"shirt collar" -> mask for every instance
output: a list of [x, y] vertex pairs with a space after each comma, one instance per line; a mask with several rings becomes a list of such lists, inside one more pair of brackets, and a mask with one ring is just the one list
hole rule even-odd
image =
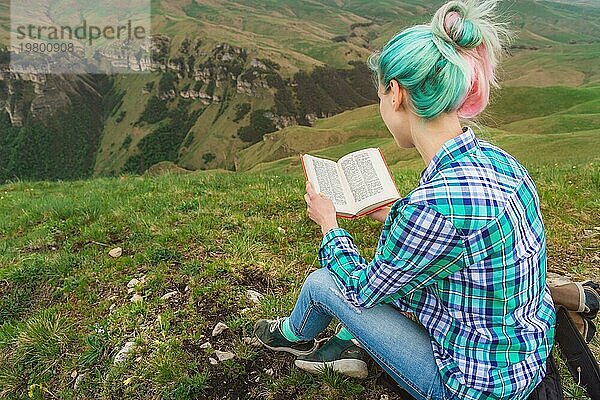
[[436, 171], [440, 170], [446, 165], [479, 147], [478, 141], [473, 131], [470, 127], [463, 127], [463, 133], [445, 142], [432, 159], [427, 167], [423, 171], [421, 175], [420, 184], [423, 184], [427, 182], [432, 178]]

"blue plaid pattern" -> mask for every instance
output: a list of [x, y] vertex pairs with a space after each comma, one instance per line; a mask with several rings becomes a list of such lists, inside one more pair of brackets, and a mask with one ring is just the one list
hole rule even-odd
[[384, 224], [373, 260], [369, 262], [361, 257], [351, 235], [344, 228], [332, 228], [324, 235], [319, 252], [320, 265], [329, 269], [348, 301], [359, 307], [371, 307], [381, 303], [391, 303], [401, 311], [412, 311], [430, 333], [435, 358], [447, 387], [461, 399], [526, 399], [545, 374], [545, 362], [554, 343], [555, 310], [546, 282], [546, 243], [538, 195], [534, 184], [524, 167], [503, 150], [477, 138], [471, 128], [464, 128], [462, 134], [446, 142], [423, 172], [418, 187], [394, 203]]

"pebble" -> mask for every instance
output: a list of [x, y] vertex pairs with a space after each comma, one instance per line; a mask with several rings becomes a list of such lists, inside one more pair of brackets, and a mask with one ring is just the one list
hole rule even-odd
[[212, 348], [212, 346], [210, 342], [206, 342], [202, 344], [198, 347], [201, 349], [205, 349]]
[[131, 297], [130, 302], [136, 302], [144, 300], [142, 299], [144, 298], [140, 295], [136, 293], [137, 294], [135, 294]]
[[129, 352], [134, 348], [135, 344], [135, 342], [131, 341], [127, 341], [124, 345], [115, 356], [114, 360], [114, 364], [117, 364], [123, 362], [126, 358]]
[[255, 304], [258, 304], [263, 296], [264, 295], [252, 289], [248, 289], [246, 292], [246, 295], [247, 299]]
[[138, 284], [140, 283], [140, 280], [133, 278], [127, 283], [127, 287], [129, 288], [133, 288]]
[[236, 356], [235, 355], [233, 352], [226, 351], [224, 352], [219, 350], [215, 350], [215, 353], [219, 361], [223, 361], [227, 360], [232, 359]]
[[218, 364], [218, 361], [215, 359], [211, 357], [209, 357], [209, 361], [211, 365], [215, 365]]
[[109, 255], [114, 258], [117, 258], [121, 256], [123, 251], [121, 247], [116, 247], [109, 251]]
[[81, 383], [85, 377], [86, 375], [85, 373], [81, 373], [80, 375], [79, 373], [75, 380], [74, 386], [74, 390], [77, 390]]
[[216, 324], [212, 332], [212, 336], [214, 337], [219, 335], [220, 334], [225, 330], [229, 328], [227, 325], [221, 322], [220, 322]]
[[165, 294], [161, 297], [161, 300], [167, 300], [174, 296], [178, 294], [178, 292], [177, 291], [173, 291]]

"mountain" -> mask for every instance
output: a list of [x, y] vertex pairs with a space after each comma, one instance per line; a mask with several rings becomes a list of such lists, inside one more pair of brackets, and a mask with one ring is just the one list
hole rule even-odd
[[[363, 63], [367, 56], [405, 26], [429, 21], [440, 1], [383, 1], [375, 3], [365, 0], [339, 1], [225, 1], [163, 0], [152, 2], [155, 72], [121, 75], [97, 82], [92, 78], [83, 78], [90, 90], [81, 95], [67, 89], [81, 84], [81, 77], [63, 77], [68, 83], [57, 87], [50, 76], [18, 76], [7, 71], [8, 53], [0, 53], [0, 106], [7, 114], [0, 116], [3, 148], [9, 149], [0, 160], [0, 179], [54, 179], [142, 172], [157, 161], [172, 161], [187, 169], [237, 168], [239, 152], [261, 141], [264, 135], [282, 128], [314, 125], [314, 120], [373, 103], [376, 99], [369, 72]], [[510, 50], [513, 54], [506, 64], [503, 79], [507, 86], [582, 86], [599, 82], [594, 60], [598, 53], [597, 31], [600, 26], [600, 10], [588, 5], [526, 0], [501, 2], [518, 36]], [[59, 126], [62, 120], [67, 131], [61, 144], [50, 146], [36, 142], [42, 127]], [[60, 142], [61, 131], [50, 128], [47, 141]], [[7, 6], [0, 6], [0, 26], [7, 27]], [[71, 121], [73, 115], [94, 115], [90, 121]], [[82, 150], [73, 132], [78, 132], [88, 145]], [[57, 116], [42, 112], [45, 104], [52, 104]], [[23, 160], [39, 160], [34, 164]]]

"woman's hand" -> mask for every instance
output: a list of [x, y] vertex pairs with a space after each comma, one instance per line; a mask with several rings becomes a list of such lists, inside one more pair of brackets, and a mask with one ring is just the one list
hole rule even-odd
[[389, 213], [391, 208], [389, 207], [385, 207], [381, 209], [380, 210], [374, 211], [366, 215], [376, 220], [381, 222], [385, 222]]
[[306, 181], [306, 189], [307, 193], [303, 196], [307, 204], [307, 210], [309, 218], [321, 226], [322, 232], [324, 235], [330, 228], [338, 227], [335, 208], [332, 200], [326, 197], [321, 193], [316, 193], [312, 185], [309, 181]]

